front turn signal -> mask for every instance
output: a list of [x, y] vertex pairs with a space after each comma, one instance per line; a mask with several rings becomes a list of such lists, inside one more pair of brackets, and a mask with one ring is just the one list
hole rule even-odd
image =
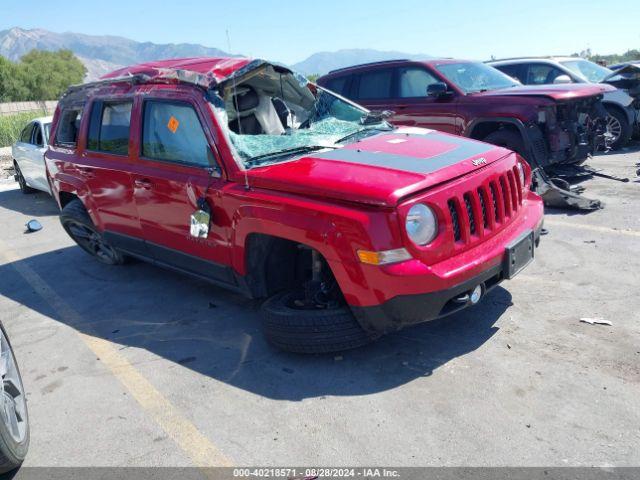
[[410, 253], [404, 248], [384, 251], [374, 251], [358, 250], [357, 253], [359, 260], [363, 263], [373, 265], [381, 265], [401, 262], [412, 258]]

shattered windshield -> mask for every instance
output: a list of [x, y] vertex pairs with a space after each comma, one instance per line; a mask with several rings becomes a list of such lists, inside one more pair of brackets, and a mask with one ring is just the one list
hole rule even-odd
[[580, 59], [578, 60], [571, 60], [560, 62], [573, 72], [593, 83], [599, 83], [612, 73], [614, 71], [590, 61]]
[[477, 62], [466, 62], [462, 63], [453, 63], [437, 65], [437, 69], [450, 81], [460, 88], [466, 93], [473, 93], [514, 87], [519, 85], [513, 79], [496, 69], [483, 63]]
[[384, 120], [384, 116], [368, 111], [308, 82], [299, 75], [277, 70], [271, 65], [264, 66], [224, 86], [219, 105], [214, 105], [214, 110], [221, 124], [227, 127], [226, 134], [242, 164], [247, 168], [284, 161], [294, 156], [317, 150], [339, 148], [346, 144], [376, 133], [393, 128]]

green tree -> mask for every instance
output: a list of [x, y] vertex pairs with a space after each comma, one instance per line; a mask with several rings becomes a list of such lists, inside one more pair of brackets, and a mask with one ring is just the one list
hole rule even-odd
[[33, 50], [21, 58], [19, 63], [13, 63], [0, 56], [0, 101], [29, 101], [52, 100], [57, 99], [70, 85], [81, 83], [86, 72], [84, 65], [68, 50], [61, 50], [54, 52]]
[[18, 101], [20, 99], [26, 98], [28, 92], [22, 78], [21, 71], [19, 71], [18, 66], [4, 57], [0, 56], [0, 102]]

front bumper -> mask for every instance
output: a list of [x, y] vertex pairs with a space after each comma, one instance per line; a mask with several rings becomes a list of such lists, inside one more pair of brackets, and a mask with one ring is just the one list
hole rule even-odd
[[[368, 306], [351, 306], [351, 310], [363, 329], [374, 334], [383, 334], [398, 330], [407, 326], [443, 317], [464, 309], [474, 304], [468, 298], [466, 302], [460, 300], [465, 297], [469, 297], [472, 290], [479, 285], [482, 289], [482, 298], [488, 292], [507, 278], [506, 256], [502, 255], [495, 264], [467, 279], [450, 287], [426, 293], [420, 293], [404, 295], [398, 295], [380, 304]], [[542, 220], [534, 227], [534, 238], [535, 248], [539, 244], [542, 227]]]

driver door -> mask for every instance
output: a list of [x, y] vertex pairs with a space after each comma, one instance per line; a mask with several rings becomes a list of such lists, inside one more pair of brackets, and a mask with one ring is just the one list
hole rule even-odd
[[[233, 284], [235, 280], [229, 268], [230, 260], [228, 236], [228, 220], [224, 214], [221, 190], [224, 184], [210, 138], [205, 128], [206, 120], [195, 99], [187, 97], [178, 98], [170, 93], [157, 91], [138, 99], [137, 109], [139, 149], [131, 173], [134, 195], [140, 222], [147, 248], [155, 261], [214, 281]], [[199, 208], [198, 201], [205, 197], [212, 213], [208, 235], [203, 238], [194, 238], [190, 233], [191, 217]]]

